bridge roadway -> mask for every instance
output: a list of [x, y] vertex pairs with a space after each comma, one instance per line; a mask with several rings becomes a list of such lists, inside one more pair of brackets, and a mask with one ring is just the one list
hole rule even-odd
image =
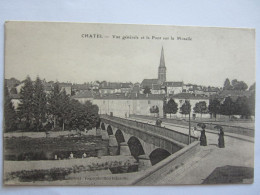
[[[153, 124], [149, 124], [141, 122], [133, 121], [128, 119], [116, 117], [112, 117], [107, 115], [101, 115], [100, 117], [101, 121], [100, 122], [99, 127], [102, 139], [109, 139], [109, 146], [108, 151], [110, 155], [131, 155], [140, 160], [141, 159], [146, 162], [151, 161], [151, 165], [154, 165], [166, 158], [172, 154], [176, 153], [182, 149], [188, 146], [189, 142], [189, 137], [187, 134], [176, 131], [173, 129], [169, 129], [162, 127], [157, 126]], [[197, 138], [191, 135], [190, 139], [192, 143], [196, 142], [198, 146]], [[148, 163], [147, 166], [143, 166], [148, 168]]]
[[[206, 133], [208, 145], [206, 147], [201, 146], [199, 152], [196, 153], [196, 155], [186, 161], [178, 170], [168, 174], [167, 175], [163, 175], [159, 178], [152, 178], [154, 183], [160, 185], [185, 184], [201, 184], [212, 172], [215, 168], [224, 166], [229, 165], [233, 166], [254, 167], [254, 142], [253, 138], [247, 136], [243, 136], [234, 134], [225, 133], [225, 148], [217, 148], [218, 139], [218, 135], [214, 132], [208, 131], [206, 128]], [[188, 133], [188, 127], [166, 123], [163, 122], [162, 125], [170, 129], [184, 133]], [[152, 120], [134, 118], [130, 118], [133, 120], [154, 124], [156, 122]], [[140, 185], [145, 185], [145, 183], [140, 183]]]

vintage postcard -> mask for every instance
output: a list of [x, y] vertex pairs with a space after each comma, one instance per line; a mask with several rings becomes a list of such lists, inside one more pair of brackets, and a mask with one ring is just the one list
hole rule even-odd
[[189, 27], [157, 25], [104, 24], [92, 23], [42, 22], [29, 22], [7, 21], [5, 25], [4, 119], [3, 136], [4, 145], [3, 172], [3, 185], [75, 185], [96, 186], [109, 185], [113, 186], [136, 185], [230, 184], [253, 184], [254, 174], [255, 95], [255, 29], [204, 27]]

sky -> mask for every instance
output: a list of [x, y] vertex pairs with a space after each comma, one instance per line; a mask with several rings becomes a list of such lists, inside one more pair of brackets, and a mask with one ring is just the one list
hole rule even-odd
[[226, 77], [231, 80], [236, 79], [245, 81], [249, 86], [255, 82], [255, 31], [251, 29], [204, 27], [194, 27], [155, 25], [134, 25], [112, 24], [61, 23], [51, 22], [6, 22], [5, 27], [5, 78], [9, 78], [14, 77], [22, 81], [28, 74], [33, 80], [37, 75], [43, 79], [64, 82], [80, 83], [89, 82], [97, 80], [102, 81], [104, 80], [112, 82], [142, 82], [142, 79], [157, 78], [158, 68], [160, 61], [161, 49], [164, 48], [164, 53], [165, 63], [167, 70], [167, 81], [180, 81], [207, 86], [215, 86], [222, 87]]

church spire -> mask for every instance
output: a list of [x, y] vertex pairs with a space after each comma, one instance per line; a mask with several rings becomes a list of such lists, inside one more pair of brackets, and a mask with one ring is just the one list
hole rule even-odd
[[163, 84], [166, 80], [166, 69], [164, 55], [164, 48], [162, 47], [161, 53], [160, 64], [158, 68], [158, 80], [159, 84]]
[[164, 53], [164, 50], [162, 45], [161, 55], [159, 68], [160, 67], [165, 67]]

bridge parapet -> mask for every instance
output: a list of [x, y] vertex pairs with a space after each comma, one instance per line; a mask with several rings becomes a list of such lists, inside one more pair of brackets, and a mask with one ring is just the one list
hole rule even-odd
[[[162, 136], [167, 137], [183, 144], [188, 145], [189, 143], [189, 136], [186, 134], [163, 127], [161, 127], [137, 121], [134, 121], [126, 119], [113, 116], [103, 115], [100, 116], [100, 117], [106, 120], [112, 121], [117, 123], [124, 124], [128, 126], [130, 126], [141, 129], [145, 131], [154, 133]], [[197, 141], [199, 139], [191, 135], [191, 142]]]

